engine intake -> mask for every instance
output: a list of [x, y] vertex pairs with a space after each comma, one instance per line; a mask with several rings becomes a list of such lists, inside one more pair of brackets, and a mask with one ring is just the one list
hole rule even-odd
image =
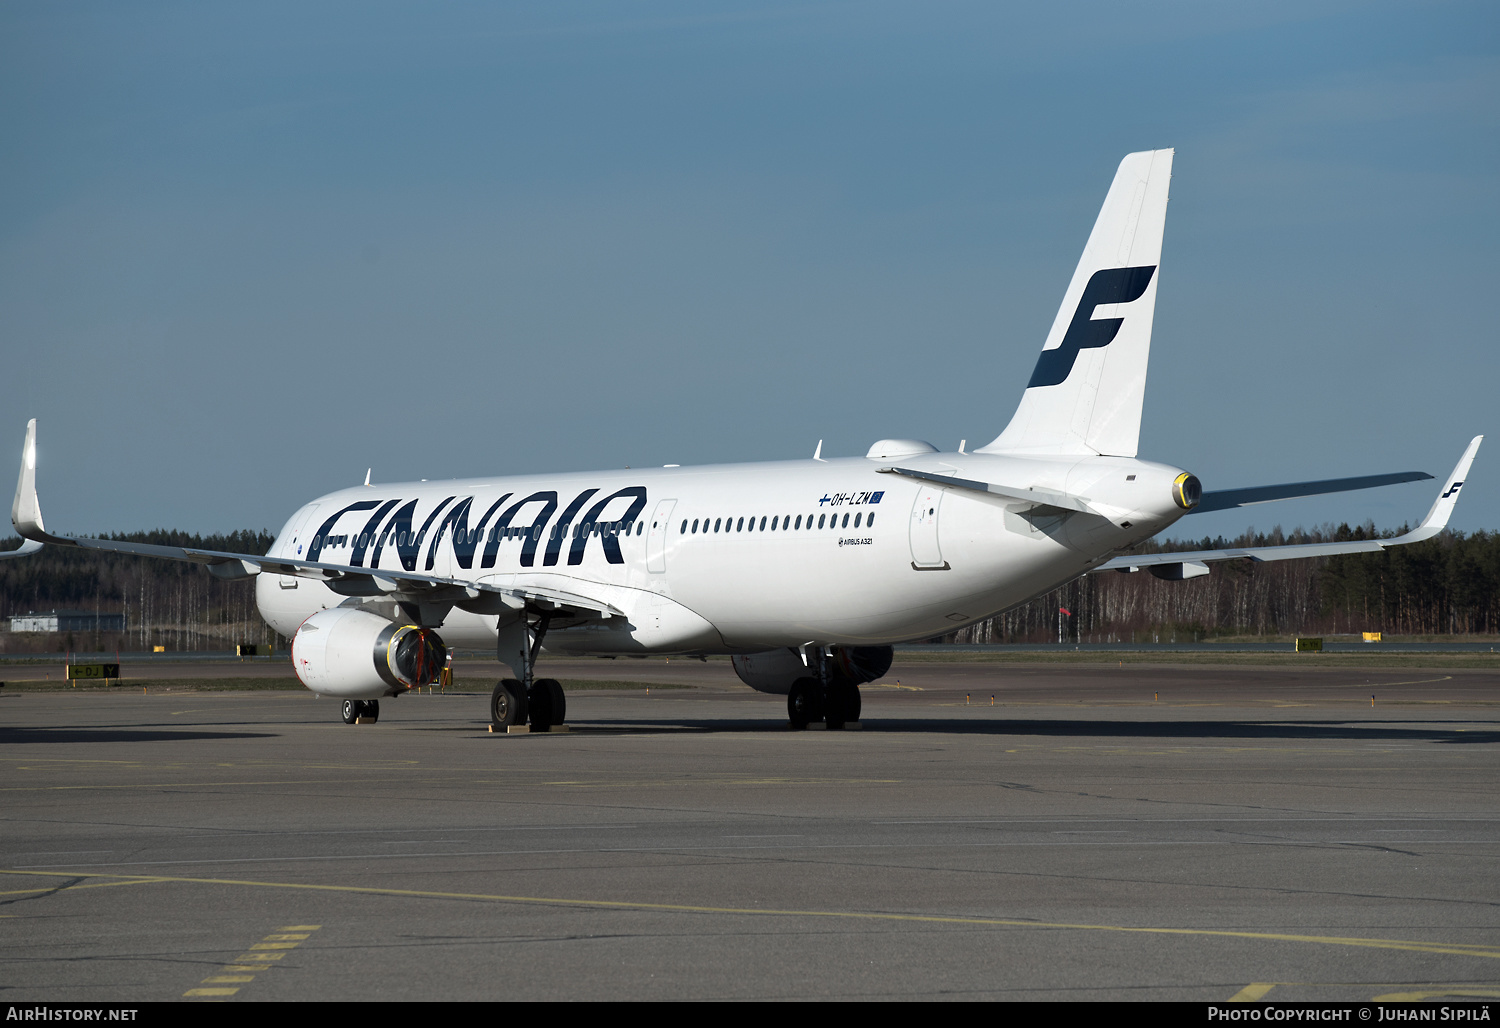
[[397, 624], [368, 611], [348, 608], [335, 608], [312, 615], [299, 628], [292, 641], [291, 651], [295, 672], [306, 687], [321, 695], [366, 699], [394, 696], [413, 688], [431, 684], [441, 672], [447, 650], [435, 630]]

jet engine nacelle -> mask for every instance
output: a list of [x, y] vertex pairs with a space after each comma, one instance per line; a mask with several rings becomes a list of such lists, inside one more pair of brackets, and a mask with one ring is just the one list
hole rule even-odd
[[442, 669], [447, 650], [435, 630], [394, 623], [371, 612], [349, 608], [335, 608], [317, 612], [301, 624], [291, 643], [292, 660], [298, 677], [308, 689], [321, 695], [345, 698], [368, 699], [397, 695], [409, 689], [433, 683]]
[[[767, 693], [787, 695], [796, 679], [816, 676], [815, 668], [804, 664], [800, 652], [790, 647], [761, 653], [732, 656], [732, 663], [739, 678], [753, 689]], [[888, 672], [893, 660], [893, 650], [891, 646], [859, 647], [832, 647], [833, 670], [836, 675], [855, 685], [877, 680]]]

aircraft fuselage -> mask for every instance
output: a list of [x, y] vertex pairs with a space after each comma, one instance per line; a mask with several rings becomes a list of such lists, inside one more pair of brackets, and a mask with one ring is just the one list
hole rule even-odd
[[[877, 645], [951, 632], [1069, 582], [1119, 550], [1158, 533], [1186, 512], [1171, 497], [1180, 469], [1130, 458], [1090, 456], [1036, 458], [949, 452], [884, 459], [856, 458], [578, 473], [354, 487], [325, 495], [294, 513], [269, 553], [379, 570], [414, 571], [470, 583], [507, 585], [518, 578], [606, 601], [624, 615], [551, 629], [547, 651], [578, 654], [747, 653], [807, 643]], [[288, 637], [317, 610], [380, 601], [351, 598], [316, 580], [266, 574], [257, 583], [261, 616]], [[944, 486], [879, 470], [890, 466], [1087, 497], [1098, 515]], [[441, 629], [448, 644], [475, 648], [494, 644], [498, 614], [471, 612], [459, 604], [446, 615]]]

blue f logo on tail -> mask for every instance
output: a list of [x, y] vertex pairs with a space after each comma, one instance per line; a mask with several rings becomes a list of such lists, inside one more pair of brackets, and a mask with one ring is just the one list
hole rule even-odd
[[1115, 337], [1123, 322], [1123, 318], [1091, 319], [1097, 305], [1133, 302], [1144, 294], [1157, 266], [1142, 266], [1101, 270], [1093, 274], [1087, 284], [1062, 342], [1058, 348], [1042, 351], [1027, 388], [1062, 384], [1068, 377], [1081, 349], [1106, 347]]

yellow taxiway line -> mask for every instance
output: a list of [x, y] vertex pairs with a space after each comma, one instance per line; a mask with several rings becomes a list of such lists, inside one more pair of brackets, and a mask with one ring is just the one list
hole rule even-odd
[[1342, 946], [1440, 954], [1500, 960], [1500, 945], [1431, 942], [1427, 941], [1209, 929], [1115, 925], [962, 916], [849, 911], [725, 907], [559, 897], [547, 897], [384, 888], [380, 887], [172, 876], [138, 876], [27, 871], [0, 869], [0, 874], [55, 877], [120, 879], [134, 882], [199, 884], [416, 898], [442, 899], [632, 911], [741, 915], [763, 917], [795, 917], [839, 920], [892, 922], [983, 927], [1001, 927], [1220, 938]]

